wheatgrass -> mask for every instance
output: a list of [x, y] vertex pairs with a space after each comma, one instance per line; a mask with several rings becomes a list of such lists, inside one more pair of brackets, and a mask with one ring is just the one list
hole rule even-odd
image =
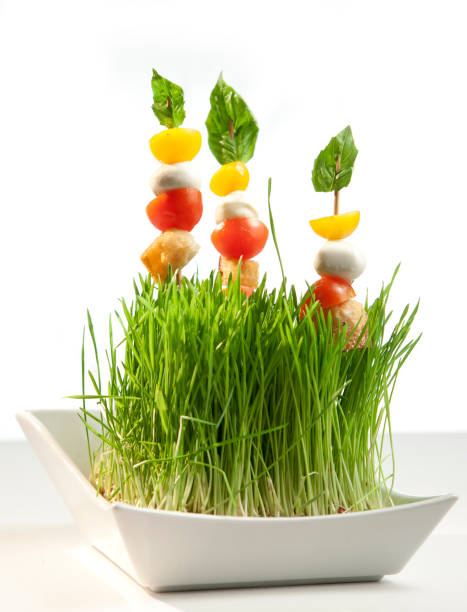
[[[218, 515], [273, 517], [309, 516], [374, 509], [390, 505], [394, 476], [392, 443], [388, 471], [384, 467], [383, 436], [391, 437], [390, 404], [398, 372], [418, 340], [406, 340], [417, 309], [406, 308], [392, 330], [388, 331], [387, 303], [394, 277], [367, 309], [369, 340], [365, 349], [344, 350], [347, 328], [333, 337], [330, 315], [327, 321], [315, 302], [301, 320], [296, 288], [266, 290], [266, 277], [248, 300], [235, 280], [224, 293], [219, 275], [213, 272], [208, 279], [184, 279], [179, 287], [174, 276], [158, 287], [148, 275], [134, 283], [135, 296], [131, 303], [121, 300], [121, 310], [115, 314], [123, 333], [119, 345], [114, 344], [113, 322], [110, 318], [105, 380], [90, 315], [87, 327], [94, 347], [95, 368], [87, 373], [94, 393], [86, 393], [83, 349], [83, 388], [81, 414], [87, 430], [99, 438], [99, 449], [94, 452], [89, 444], [93, 483], [104, 497], [140, 507]], [[95, 401], [101, 411], [98, 417], [86, 402]]]

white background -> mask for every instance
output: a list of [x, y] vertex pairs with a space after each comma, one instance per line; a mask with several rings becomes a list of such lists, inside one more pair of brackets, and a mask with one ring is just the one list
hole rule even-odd
[[[214, 225], [215, 198], [206, 187], [217, 165], [207, 146], [204, 123], [209, 107], [209, 94], [220, 72], [244, 97], [258, 120], [260, 131], [254, 159], [250, 163], [250, 198], [267, 223], [267, 176], [273, 176], [273, 207], [281, 250], [289, 280], [303, 289], [317, 277], [311, 262], [322, 241], [311, 231], [307, 220], [332, 213], [332, 194], [315, 194], [309, 177], [314, 158], [333, 136], [350, 122], [359, 151], [351, 186], [340, 194], [342, 211], [361, 210], [362, 221], [353, 238], [367, 252], [368, 268], [355, 287], [363, 301], [367, 287], [371, 300], [399, 261], [403, 264], [390, 302], [396, 312], [422, 298], [414, 334], [423, 331], [423, 338], [403, 370], [391, 408], [395, 430], [467, 430], [467, 407], [464, 393], [466, 329], [465, 187], [467, 130], [466, 61], [466, 4], [460, 1], [366, 2], [361, 1], [289, 2], [97, 1], [0, 1], [0, 156], [1, 248], [0, 437], [20, 437], [13, 413], [26, 409], [72, 407], [73, 402], [61, 398], [80, 391], [80, 351], [87, 306], [91, 311], [103, 346], [109, 312], [118, 307], [118, 297], [131, 295], [133, 277], [146, 271], [138, 258], [157, 233], [145, 216], [145, 205], [153, 198], [147, 181], [156, 164], [146, 141], [161, 128], [151, 110], [151, 67], [184, 87], [187, 115], [185, 126], [199, 129], [205, 138], [199, 160], [204, 179], [204, 217], [193, 233], [203, 249], [187, 270], [205, 276], [217, 265], [217, 253], [208, 239]], [[271, 287], [279, 283], [280, 275], [272, 240], [258, 259]]]

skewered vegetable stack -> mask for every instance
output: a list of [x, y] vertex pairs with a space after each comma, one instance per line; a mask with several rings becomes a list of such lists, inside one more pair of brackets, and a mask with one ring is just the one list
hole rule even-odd
[[162, 232], [142, 254], [141, 259], [156, 282], [165, 280], [169, 271], [169, 265], [178, 272], [196, 255], [200, 248], [190, 233], [202, 216], [203, 207], [200, 189], [201, 181], [200, 174], [192, 161], [201, 148], [201, 134], [196, 130], [179, 127], [185, 118], [183, 91], [180, 87], [165, 79], [153, 70], [152, 84], [154, 100], [153, 109], [161, 124], [169, 128], [154, 135], [149, 141], [150, 149], [157, 160], [161, 163], [150, 178], [150, 187], [156, 197], [149, 203], [146, 209], [147, 215], [152, 224]]
[[[349, 184], [358, 151], [355, 146], [350, 126], [348, 126], [331, 140], [327, 147], [321, 152], [315, 161], [312, 174], [312, 180], [316, 191], [334, 191], [334, 215], [309, 221], [313, 231], [328, 241], [319, 249], [313, 265], [321, 278], [312, 287], [314, 297], [323, 309], [326, 316], [331, 313], [333, 330], [336, 334], [340, 327], [347, 325], [347, 343], [345, 349], [364, 348], [369, 340], [366, 325], [368, 318], [362, 304], [353, 299], [356, 295], [351, 283], [361, 275], [365, 268], [366, 262], [364, 254], [355, 244], [346, 240], [354, 231], [358, 225], [360, 218], [359, 210], [339, 215], [339, 191]], [[303, 314], [311, 300], [309, 296], [302, 307]]]
[[225, 83], [221, 74], [210, 96], [211, 107], [206, 123], [211, 151], [222, 166], [212, 177], [210, 187], [213, 193], [222, 199], [218, 205], [215, 212], [216, 227], [211, 236], [212, 242], [220, 254], [219, 269], [222, 276], [223, 285], [227, 286], [231, 274], [233, 281], [240, 272], [240, 284], [243, 291], [249, 296], [258, 285], [259, 273], [259, 264], [252, 259], [263, 250], [268, 236], [268, 230], [258, 217], [258, 212], [247, 200], [245, 193], [249, 183], [249, 173], [245, 164], [253, 156], [258, 130], [257, 123], [243, 99], [229, 86]]

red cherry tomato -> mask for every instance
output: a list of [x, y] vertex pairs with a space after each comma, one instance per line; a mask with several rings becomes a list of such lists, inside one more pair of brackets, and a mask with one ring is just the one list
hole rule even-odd
[[147, 216], [153, 225], [157, 228], [162, 231], [173, 228], [191, 231], [201, 218], [203, 210], [201, 193], [198, 189], [192, 188], [179, 188], [161, 194], [150, 202], [146, 209]]
[[[356, 293], [348, 281], [343, 278], [324, 276], [314, 284], [311, 288], [316, 301], [319, 301], [320, 305], [323, 309], [331, 307], [342, 303], [354, 297]], [[304, 316], [311, 301], [311, 297], [309, 297], [302, 305], [300, 311], [300, 319]]]
[[250, 259], [262, 251], [268, 238], [268, 229], [261, 221], [253, 217], [238, 217], [224, 220], [212, 233], [211, 239], [216, 249], [225, 257], [238, 259], [242, 257], [245, 259]]

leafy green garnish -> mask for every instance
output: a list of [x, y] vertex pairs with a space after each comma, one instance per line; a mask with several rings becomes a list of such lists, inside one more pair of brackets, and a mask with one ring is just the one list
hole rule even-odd
[[183, 122], [185, 118], [184, 101], [184, 96], [183, 89], [179, 86], [161, 76], [157, 71], [153, 69], [153, 74], [151, 82], [154, 102], [152, 106], [154, 112], [161, 124], [168, 128], [172, 128], [179, 127]]
[[338, 191], [349, 184], [352, 176], [353, 166], [358, 153], [357, 149], [354, 142], [352, 132], [350, 126], [348, 126], [336, 136], [332, 138], [326, 148], [322, 150], [314, 162], [314, 166], [312, 172], [312, 179], [313, 185], [316, 191], [323, 192]]
[[226, 84], [221, 73], [210, 97], [211, 108], [206, 121], [206, 126], [208, 130], [208, 141], [210, 149], [219, 163], [223, 164], [235, 161], [247, 162], [253, 155], [258, 131], [258, 126], [251, 112], [243, 99], [233, 88]]

